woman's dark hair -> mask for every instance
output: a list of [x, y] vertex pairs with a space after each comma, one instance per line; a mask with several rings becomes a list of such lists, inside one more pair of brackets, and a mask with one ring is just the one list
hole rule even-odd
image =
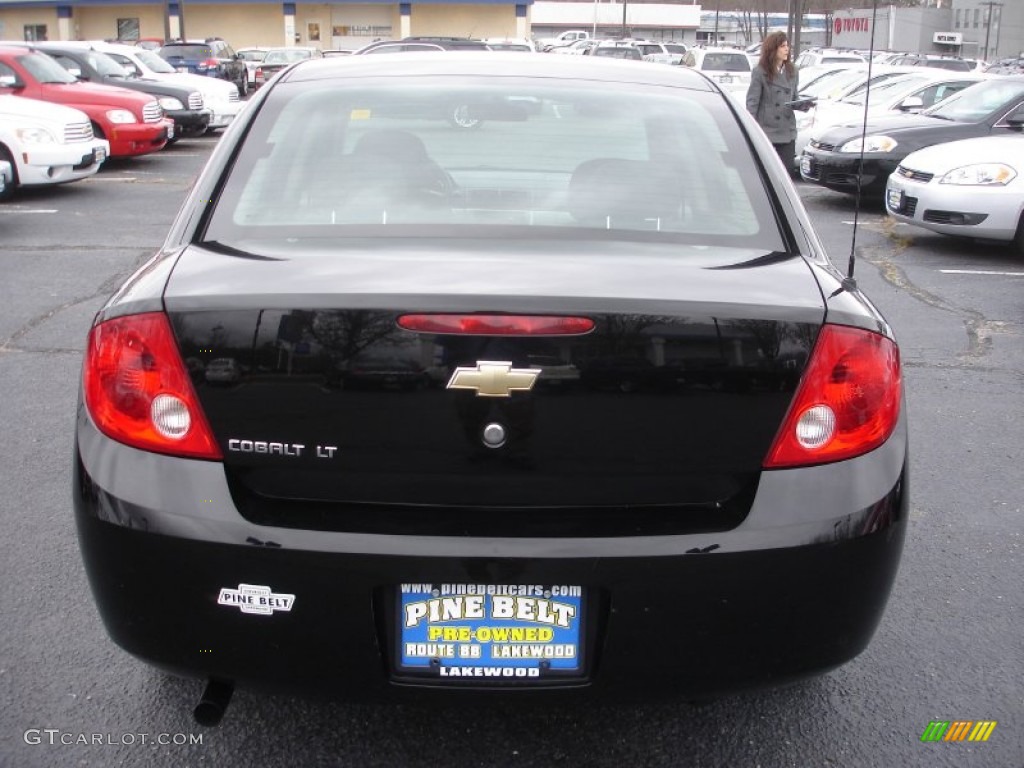
[[[762, 42], [759, 65], [765, 72], [769, 81], [773, 81], [778, 70], [775, 62], [778, 49], [788, 41], [786, 33], [781, 31], [777, 31], [768, 34]], [[788, 77], [792, 78], [796, 69], [788, 58], [783, 65]]]

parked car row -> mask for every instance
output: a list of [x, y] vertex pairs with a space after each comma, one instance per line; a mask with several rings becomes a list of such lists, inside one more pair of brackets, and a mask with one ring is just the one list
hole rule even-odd
[[0, 88], [4, 93], [46, 101], [76, 108], [88, 115], [93, 133], [109, 142], [111, 155], [120, 157], [144, 154], [161, 149], [173, 135], [173, 121], [165, 117], [159, 102], [152, 95], [135, 92], [128, 89], [80, 80], [63, 68], [55, 59], [40, 51], [22, 46], [6, 45], [0, 48]]
[[967, 87], [988, 77], [981, 73], [965, 73], [915, 67], [898, 67], [876, 66], [871, 68], [870, 87], [867, 65], [847, 69], [843, 78], [826, 78], [824, 87], [815, 88], [813, 84], [804, 93], [816, 101], [811, 108], [797, 116], [798, 133], [795, 148], [794, 168], [799, 168], [803, 152], [813, 135], [821, 133], [830, 127], [860, 120], [866, 109], [869, 116], [905, 114], [920, 112], [935, 105]]
[[200, 40], [184, 39], [165, 40], [158, 38], [144, 38], [137, 40], [104, 40], [105, 44], [115, 44], [152, 52], [167, 61], [175, 72], [192, 74], [224, 80], [234, 85], [239, 95], [244, 97], [251, 88], [251, 79], [248, 75], [248, 58], [235, 51], [226, 41], [219, 37], [211, 37]]
[[168, 137], [169, 144], [182, 137], [192, 137], [204, 134], [209, 126], [210, 112], [205, 109], [202, 93], [191, 85], [183, 83], [151, 81], [132, 76], [117, 61], [86, 43], [69, 42], [65, 43], [42, 42], [30, 44], [33, 48], [48, 54], [79, 81], [118, 86], [150, 95], [156, 98], [165, 115], [174, 121], [174, 130]]
[[199, 90], [203, 97], [204, 107], [210, 111], [209, 132], [227, 127], [243, 107], [238, 87], [223, 79], [178, 71], [155, 52], [136, 46], [118, 45], [92, 41], [91, 46], [111, 57], [132, 76], [148, 81], [183, 83]]
[[935, 105], [916, 114], [885, 113], [846, 121], [813, 132], [800, 160], [800, 173], [804, 181], [885, 205], [887, 212], [898, 220], [944, 234], [1010, 242], [1024, 255], [1024, 187], [1019, 177], [1024, 170], [1024, 75], [980, 75], [978, 82], [962, 87], [950, 84], [956, 91]]
[[10, 199], [18, 188], [72, 182], [93, 175], [108, 157], [132, 157], [158, 151], [183, 136], [194, 136], [229, 125], [242, 107], [236, 86], [218, 79], [176, 73], [157, 55], [140, 47], [97, 42], [34, 43], [1, 42], [0, 47], [0, 161], [9, 165], [0, 199]]

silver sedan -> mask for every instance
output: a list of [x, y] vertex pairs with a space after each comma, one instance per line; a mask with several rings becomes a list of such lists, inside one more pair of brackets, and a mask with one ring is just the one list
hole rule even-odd
[[968, 139], [931, 146], [914, 152], [907, 156], [888, 180], [885, 201], [888, 213], [898, 220], [947, 235], [1004, 241], [1012, 244], [1019, 253], [1024, 252], [1024, 134], [1016, 133], [1011, 135]]

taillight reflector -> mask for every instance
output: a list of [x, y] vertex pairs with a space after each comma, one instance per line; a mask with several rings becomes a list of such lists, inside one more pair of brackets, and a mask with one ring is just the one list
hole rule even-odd
[[411, 314], [400, 316], [397, 322], [401, 328], [412, 331], [445, 334], [522, 336], [549, 335], [579, 335], [588, 333], [594, 329], [594, 320], [583, 317], [520, 315], [474, 314], [463, 315], [453, 314]]
[[111, 438], [141, 449], [175, 455], [207, 459], [221, 459], [222, 455], [203, 413], [176, 345], [167, 317], [162, 313], [148, 313], [108, 320], [93, 327], [90, 333], [83, 366], [83, 384], [86, 406], [97, 427]]
[[898, 420], [902, 395], [901, 371], [898, 348], [892, 340], [876, 333], [852, 327], [827, 325], [822, 328], [812, 355], [782, 426], [764, 462], [764, 468], [768, 469], [825, 463], [849, 458], [869, 452], [885, 442], [892, 433]]

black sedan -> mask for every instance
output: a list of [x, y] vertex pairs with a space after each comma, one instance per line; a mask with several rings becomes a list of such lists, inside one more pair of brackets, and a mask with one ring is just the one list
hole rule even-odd
[[839, 192], [856, 193], [859, 181], [864, 195], [881, 202], [888, 178], [908, 154], [924, 147], [961, 139], [1021, 131], [1024, 124], [1024, 76], [1000, 76], [975, 84], [920, 114], [872, 118], [867, 121], [862, 142], [862, 123], [858, 121], [830, 128], [812, 138], [802, 154], [800, 172], [804, 180]]
[[146, 80], [133, 76], [108, 54], [93, 49], [89, 43], [70, 42], [62, 43], [42, 42], [32, 46], [49, 55], [80, 80], [126, 88], [149, 94], [158, 100], [165, 114], [174, 121], [174, 134], [169, 143], [181, 138], [200, 136], [207, 131], [212, 113], [205, 108], [202, 93], [196, 88], [169, 82]]
[[[775, 151], [749, 115], [699, 72], [610, 60], [441, 52], [331, 58], [296, 64], [261, 89], [218, 145], [161, 248], [100, 310], [89, 333], [75, 433], [74, 504], [84, 562], [102, 619], [116, 644], [159, 668], [209, 681], [195, 716], [204, 724], [218, 721], [235, 686], [397, 700], [529, 690], [538, 695], [704, 697], [817, 675], [852, 659], [866, 647], [883, 613], [899, 563], [907, 520], [907, 427], [899, 353], [891, 328], [856, 286], [833, 268]], [[336, 386], [338, 375], [369, 359], [402, 359], [431, 375], [432, 386]], [[624, 380], [641, 362], [657, 387], [544, 387], [544, 376], [601, 366], [606, 381]], [[436, 124], [424, 91], [479, 111], [483, 126], [463, 133]], [[212, 384], [195, 372], [224, 357], [237, 361], [238, 376]], [[711, 371], [729, 386], [685, 379], [689, 370]], [[510, 108], [527, 96], [539, 109]]]

